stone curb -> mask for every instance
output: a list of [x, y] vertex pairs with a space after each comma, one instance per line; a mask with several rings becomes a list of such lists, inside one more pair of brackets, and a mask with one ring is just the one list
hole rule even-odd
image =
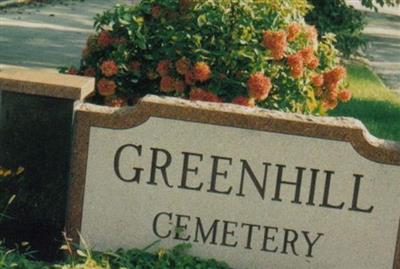
[[[16, 65], [2, 64], [0, 61], [0, 72], [5, 69], [28, 69], [32, 69], [32, 67], [20, 66]], [[36, 70], [46, 72], [55, 73], [59, 73], [57, 69], [55, 68], [36, 67], [35, 67], [34, 70]]]
[[28, 3], [30, 3], [26, 0], [6, 0], [8, 1], [0, 2], [0, 10], [3, 9], [10, 7], [13, 7]]

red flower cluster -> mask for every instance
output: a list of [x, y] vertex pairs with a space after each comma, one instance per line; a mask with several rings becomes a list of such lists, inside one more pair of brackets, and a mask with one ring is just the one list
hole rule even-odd
[[84, 71], [83, 75], [87, 77], [95, 77], [96, 75], [96, 71], [93, 67], [89, 67]]
[[118, 67], [116, 63], [112, 60], [106, 60], [101, 64], [100, 68], [104, 76], [109, 77], [111, 77], [117, 74], [118, 72]]
[[320, 63], [318, 58], [314, 56], [312, 60], [307, 64], [307, 67], [311, 69], [316, 69], [319, 65]]
[[301, 55], [303, 59], [304, 63], [305, 64], [309, 64], [315, 56], [314, 57], [314, 52], [312, 47], [307, 47], [303, 49], [300, 52]]
[[313, 85], [317, 88], [319, 88], [323, 86], [324, 82], [323, 75], [320, 74], [313, 76], [311, 79]]
[[162, 77], [168, 75], [170, 71], [172, 66], [172, 62], [168, 60], [162, 60], [158, 63], [157, 70], [158, 74]]
[[333, 90], [337, 90], [337, 88], [339, 84], [345, 77], [347, 73], [345, 68], [341, 66], [339, 66], [323, 74], [324, 82], [324, 84], [327, 89], [331, 91]]
[[222, 101], [218, 96], [213, 93], [209, 91], [204, 90], [200, 88], [192, 88], [190, 92], [190, 100], [195, 101], [219, 102], [223, 102]]
[[249, 80], [247, 81], [247, 85], [249, 93], [249, 96], [253, 98], [258, 101], [260, 101], [264, 100], [268, 97], [270, 90], [272, 86], [270, 78], [266, 77], [262, 72], [258, 72], [250, 76]]
[[316, 57], [314, 53], [314, 49], [311, 47], [307, 47], [303, 49], [292, 55], [288, 56], [287, 62], [291, 70], [291, 75], [295, 78], [299, 78], [303, 76], [304, 72], [304, 67], [306, 66], [311, 69], [316, 69], [319, 65], [319, 61], [317, 57]]
[[204, 82], [210, 79], [211, 75], [211, 70], [207, 63], [203, 62], [198, 62], [194, 65], [193, 72], [195, 80], [202, 82]]
[[175, 89], [175, 81], [172, 77], [168, 76], [164, 76], [161, 78], [160, 85], [160, 90], [165, 93], [173, 92]]
[[104, 31], [101, 31], [98, 37], [97, 41], [97, 45], [101, 48], [105, 48], [113, 44], [113, 39], [108, 31], [102, 30]]
[[348, 90], [343, 90], [339, 93], [339, 85], [341, 81], [345, 78], [347, 72], [345, 68], [341, 66], [339, 66], [329, 71], [324, 73], [323, 78], [325, 90], [322, 97], [324, 107], [328, 109], [334, 109], [337, 105], [338, 100], [345, 102], [349, 101], [351, 97], [351, 92]]
[[323, 105], [326, 109], [331, 110], [337, 107], [338, 103], [336, 99], [324, 99], [322, 102]]
[[286, 49], [287, 47], [287, 36], [286, 32], [282, 31], [265, 31], [263, 37], [263, 46], [271, 50], [272, 55], [275, 60], [280, 60], [284, 58]]
[[97, 83], [97, 88], [100, 95], [105, 96], [111, 96], [115, 94], [117, 86], [116, 85], [114, 81], [106, 79], [100, 79]]
[[186, 86], [184, 82], [184, 81], [177, 79], [175, 79], [174, 83], [174, 87], [175, 91], [182, 94], [185, 90]]
[[185, 84], [182, 80], [172, 78], [171, 76], [165, 76], [161, 78], [160, 85], [160, 90], [165, 93], [167, 93], [175, 91], [179, 93], [183, 93], [185, 89], [186, 85]]
[[300, 51], [300, 52], [303, 58], [305, 66], [306, 64], [310, 69], [314, 69], [318, 67], [319, 65], [319, 61], [317, 57], [316, 57], [314, 53], [314, 49], [310, 46], [309, 46]]
[[302, 29], [302, 26], [300, 24], [296, 23], [292, 23], [291, 25], [290, 23], [287, 29], [287, 40], [289, 41], [293, 41], [297, 38], [300, 33]]
[[233, 99], [232, 102], [234, 104], [250, 107], [254, 107], [255, 105], [255, 100], [252, 98], [250, 98], [242, 96], [238, 96]]
[[160, 90], [165, 93], [167, 93], [175, 91], [179, 93], [183, 93], [187, 86], [193, 86], [197, 82], [205, 82], [210, 79], [212, 73], [210, 68], [208, 64], [204, 62], [199, 62], [195, 63], [193, 67], [189, 59], [183, 57], [175, 62], [175, 77], [180, 75], [184, 77], [178, 78], [174, 78], [173, 62], [169, 60], [163, 60], [159, 62], [157, 68], [157, 72], [161, 77], [160, 86]]
[[[271, 50], [272, 55], [275, 60], [282, 60], [285, 56], [285, 52], [287, 47], [287, 43], [295, 40], [304, 29], [302, 25], [297, 23], [293, 23], [288, 25], [286, 32], [282, 31], [273, 31], [269, 30], [264, 32], [263, 39], [263, 46]], [[305, 31], [306, 36], [309, 41], [310, 46], [307, 47], [300, 51], [302, 55], [303, 63], [301, 63], [300, 56], [295, 54], [289, 57], [288, 62], [291, 62], [292, 75], [295, 77], [301, 77], [303, 73], [304, 65], [313, 70], [319, 66], [319, 59], [314, 55], [314, 51], [313, 47], [318, 41], [318, 34], [316, 28], [313, 26], [306, 26]]]
[[291, 55], [288, 58], [288, 64], [291, 70], [291, 75], [295, 78], [299, 78], [303, 76], [304, 70], [304, 60], [303, 56], [301, 52], [298, 52], [298, 53]]
[[189, 71], [191, 67], [191, 63], [190, 62], [187, 58], [183, 57], [182, 58], [178, 60], [175, 64], [176, 69], [177, 73], [181, 75], [185, 75]]
[[352, 95], [351, 92], [347, 89], [345, 89], [340, 92], [339, 91], [338, 98], [339, 100], [343, 102], [347, 102], [351, 99]]
[[337, 107], [338, 103], [337, 96], [337, 91], [335, 91], [329, 92], [325, 91], [322, 96], [322, 101], [323, 107], [324, 107], [329, 110], [331, 110]]

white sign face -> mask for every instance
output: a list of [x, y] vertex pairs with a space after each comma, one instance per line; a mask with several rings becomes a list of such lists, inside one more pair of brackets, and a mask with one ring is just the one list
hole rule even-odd
[[161, 238], [160, 247], [169, 247], [182, 243], [192, 243], [192, 254], [207, 258], [214, 258], [225, 261], [235, 268], [358, 269], [392, 269], [394, 265], [400, 213], [400, 167], [373, 162], [359, 155], [350, 143], [323, 139], [154, 117], [150, 117], [147, 121], [136, 127], [123, 130], [94, 127], [90, 128], [81, 228], [82, 235], [95, 249], [106, 250], [120, 248], [142, 248]]

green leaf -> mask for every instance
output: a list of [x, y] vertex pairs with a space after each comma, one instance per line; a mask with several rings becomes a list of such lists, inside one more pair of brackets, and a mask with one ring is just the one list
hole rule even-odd
[[205, 14], [200, 15], [197, 19], [197, 23], [199, 27], [200, 27], [204, 26], [207, 22], [207, 18]]

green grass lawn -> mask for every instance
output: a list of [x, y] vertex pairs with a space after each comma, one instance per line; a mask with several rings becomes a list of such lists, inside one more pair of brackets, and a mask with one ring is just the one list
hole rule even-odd
[[373, 135], [379, 138], [400, 141], [400, 95], [396, 94], [385, 86], [376, 74], [367, 67], [360, 64], [353, 63], [348, 65], [348, 78], [353, 97], [350, 102], [341, 104], [333, 111], [328, 114], [331, 116], [344, 116], [356, 118], [362, 121]]

